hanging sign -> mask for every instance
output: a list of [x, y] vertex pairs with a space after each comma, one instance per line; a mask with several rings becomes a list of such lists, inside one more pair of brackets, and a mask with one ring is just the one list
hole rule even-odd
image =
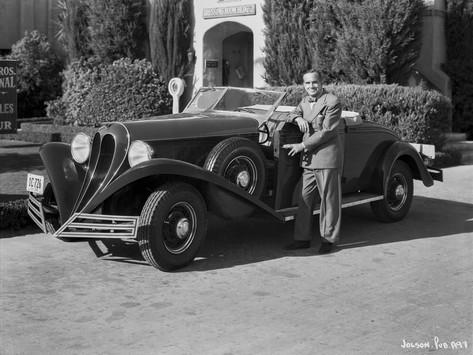
[[17, 107], [17, 81], [16, 74], [17, 62], [12, 60], [0, 60], [0, 133], [16, 133]]
[[249, 5], [231, 6], [227, 7], [207, 8], [203, 8], [203, 19], [219, 18], [226, 17], [243, 16], [256, 15], [256, 4], [251, 4]]

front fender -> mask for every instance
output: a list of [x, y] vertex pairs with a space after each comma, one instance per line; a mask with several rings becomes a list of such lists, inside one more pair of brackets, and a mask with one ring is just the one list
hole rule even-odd
[[[421, 180], [423, 181], [424, 185], [428, 187], [433, 185], [433, 179], [424, 164], [420, 155], [409, 143], [399, 141], [394, 143], [389, 147], [384, 156], [380, 171], [382, 177], [383, 187], [389, 177], [394, 164], [398, 159], [409, 165], [413, 174], [414, 179]], [[382, 186], [380, 192], [383, 192]]]
[[74, 162], [71, 155], [69, 144], [58, 142], [51, 142], [43, 145], [40, 149], [39, 153], [48, 174], [56, 201], [58, 206], [61, 221], [67, 220], [71, 214], [78, 195], [80, 191], [85, 174], [84, 168], [80, 165]]
[[[217, 199], [215, 197], [211, 199], [212, 201], [219, 200], [221, 205], [225, 205], [226, 208], [239, 209], [244, 209], [249, 207], [257, 207], [267, 212], [278, 219], [283, 220], [282, 216], [276, 212], [270, 207], [227, 180], [222, 177], [199, 166], [182, 161], [163, 158], [158, 158], [141, 163], [125, 172], [106, 187], [103, 191], [88, 202], [82, 212], [90, 213], [111, 196], [128, 185], [145, 178], [150, 177], [168, 176], [185, 178], [191, 181], [198, 182], [203, 188], [201, 192], [206, 200], [210, 200], [208, 186], [216, 187], [210, 190], [219, 195]], [[223, 206], [213, 206], [217, 209]]]

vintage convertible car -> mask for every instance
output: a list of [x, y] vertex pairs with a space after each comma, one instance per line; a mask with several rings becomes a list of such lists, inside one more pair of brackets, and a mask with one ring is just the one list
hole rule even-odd
[[[41, 146], [40, 153], [51, 182], [43, 189], [44, 180], [41, 176], [29, 175], [27, 185], [29, 192], [28, 210], [31, 217], [42, 230], [66, 241], [76, 238], [108, 242], [117, 239], [136, 241], [146, 261], [162, 270], [170, 270], [184, 266], [193, 260], [206, 235], [208, 212], [226, 218], [240, 218], [262, 211], [282, 222], [294, 219], [300, 187], [301, 170], [298, 157], [289, 157], [282, 145], [301, 141], [301, 134], [295, 125], [286, 121], [292, 107], [279, 105], [285, 94], [276, 91], [222, 87], [200, 89], [182, 113], [145, 118], [138, 121], [106, 123], [92, 138], [80, 132], [70, 144], [52, 142]], [[434, 157], [432, 146], [411, 144], [401, 141], [391, 130], [372, 122], [363, 121], [356, 113], [343, 111], [341, 130], [345, 138], [345, 158], [342, 183], [344, 207], [370, 202], [375, 216], [382, 221], [399, 221], [408, 213], [413, 195], [413, 179], [422, 180], [425, 186], [431, 186], [434, 180], [442, 180], [441, 170], [426, 167], [423, 161]], [[320, 213], [317, 206], [313, 214]]]

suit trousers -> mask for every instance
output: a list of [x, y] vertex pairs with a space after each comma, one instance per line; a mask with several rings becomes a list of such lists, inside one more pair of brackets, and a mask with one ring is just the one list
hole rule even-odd
[[314, 169], [304, 168], [302, 179], [302, 192], [296, 217], [294, 239], [302, 241], [310, 241], [314, 233], [314, 223], [313, 212], [317, 188], [321, 198], [320, 213], [320, 235], [323, 241], [333, 243], [337, 243], [340, 237], [341, 215], [341, 175], [339, 169], [335, 168], [329, 169]]

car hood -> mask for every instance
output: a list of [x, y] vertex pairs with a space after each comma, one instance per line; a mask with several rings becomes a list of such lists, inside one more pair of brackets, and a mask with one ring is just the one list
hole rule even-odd
[[205, 137], [248, 134], [257, 132], [258, 125], [258, 121], [246, 114], [234, 114], [216, 113], [215, 112], [194, 114], [184, 113], [151, 117], [136, 121], [131, 121], [123, 123], [129, 133], [131, 140], [142, 140], [146, 141], [159, 140], [166, 140], [187, 139], [197, 137]]

